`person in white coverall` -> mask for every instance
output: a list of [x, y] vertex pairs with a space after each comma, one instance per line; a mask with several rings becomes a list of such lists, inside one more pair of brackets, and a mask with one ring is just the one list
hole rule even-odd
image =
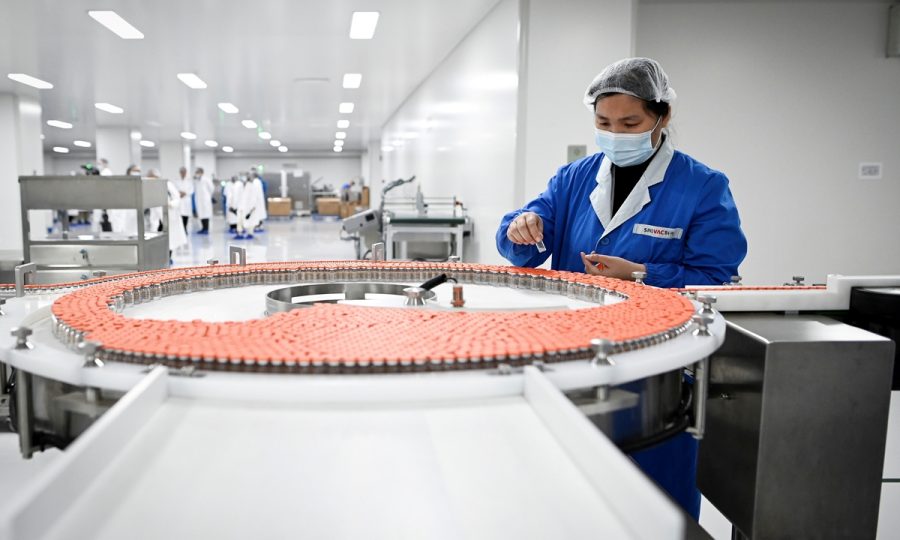
[[178, 213], [181, 217], [182, 227], [187, 234], [187, 227], [189, 219], [192, 214], [192, 208], [191, 197], [194, 189], [193, 180], [187, 177], [187, 170], [184, 166], [179, 169], [179, 178], [174, 181], [174, 184], [179, 193], [179, 202]]
[[[173, 251], [187, 244], [187, 239], [179, 212], [181, 196], [173, 181], [167, 181], [168, 200], [168, 230], [169, 252], [170, 260]], [[149, 231], [163, 232], [163, 211], [162, 207], [150, 208], [149, 223]], [[155, 169], [150, 169], [147, 174], [147, 178], [160, 178], [160, 173]]]
[[[110, 231], [111, 229], [107, 220], [109, 218], [104, 219], [105, 209], [95, 209], [92, 211], [91, 224], [91, 230], [95, 233], [99, 233], [102, 231]], [[100, 176], [112, 176], [113, 172], [109, 167], [108, 161], [104, 158], [100, 158], [97, 164], [97, 168]]]
[[267, 218], [266, 195], [266, 188], [264, 184], [264, 181], [259, 175], [255, 167], [251, 169], [251, 176], [253, 188], [262, 204], [258, 206], [258, 213], [259, 221], [255, 228], [255, 232], [264, 232], [262, 224]]
[[[108, 209], [107, 212], [109, 222], [111, 226], [111, 230], [116, 233], [120, 233], [130, 237], [136, 237], [138, 233], [137, 221], [136, 218], [137, 212], [133, 209]], [[126, 176], [132, 176], [141, 177], [141, 171], [139, 166], [135, 165], [130, 165], [126, 171]], [[143, 219], [142, 214], [140, 219]]]
[[227, 222], [229, 226], [229, 232], [233, 233], [237, 233], [238, 215], [238, 208], [243, 184], [237, 176], [233, 176], [230, 181], [225, 186], [223, 192], [226, 206], [225, 210]]
[[238, 218], [236, 239], [252, 239], [254, 229], [258, 227], [261, 221], [261, 209], [264, 205], [262, 190], [255, 187], [252, 179], [245, 177], [238, 199]]
[[197, 217], [201, 220], [201, 229], [198, 234], [205, 235], [209, 235], [209, 222], [213, 212], [213, 207], [212, 200], [214, 189], [214, 185], [209, 177], [204, 176], [204, 168], [198, 167], [195, 172], [194, 177], [194, 193]]

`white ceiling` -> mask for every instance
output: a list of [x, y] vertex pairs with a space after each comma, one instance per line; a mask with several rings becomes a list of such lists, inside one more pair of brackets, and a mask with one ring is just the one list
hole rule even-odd
[[[139, 130], [145, 138], [156, 142], [178, 140], [180, 131], [197, 132], [196, 148], [204, 148], [203, 139], [214, 139], [241, 152], [277, 152], [239, 122], [250, 117], [294, 151], [331, 151], [338, 118], [351, 120], [346, 146], [349, 151], [362, 150], [370, 139], [377, 139], [382, 125], [405, 98], [487, 12], [497, 0], [188, 0], [1, 0], [0, 5], [0, 91], [40, 97], [44, 120], [57, 119], [75, 124], [69, 131], [44, 125], [45, 147], [60, 145], [71, 147], [74, 139], [94, 141], [95, 126], [124, 126]], [[144, 40], [123, 40], [87, 16], [87, 10], [113, 9], [146, 35]], [[374, 40], [351, 40], [348, 36], [352, 11], [379, 11], [381, 15]], [[21, 72], [52, 82], [54, 89], [39, 91], [7, 79], [6, 73]], [[204, 90], [191, 90], [175, 77], [178, 72], [196, 72], [209, 86]], [[342, 75], [347, 72], [363, 73], [362, 86], [357, 90], [342, 90]], [[94, 102], [108, 102], [124, 108], [125, 114], [115, 115], [95, 110]], [[241, 111], [230, 116], [218, 110], [217, 102], [233, 102]], [[353, 100], [357, 107], [351, 115], [338, 115], [338, 103]], [[303, 81], [309, 79], [328, 79], [323, 82]]]

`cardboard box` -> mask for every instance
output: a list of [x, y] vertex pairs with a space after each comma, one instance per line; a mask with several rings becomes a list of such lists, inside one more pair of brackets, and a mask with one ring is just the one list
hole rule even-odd
[[363, 208], [368, 208], [370, 205], [370, 191], [368, 186], [364, 186], [362, 189], [360, 204]]
[[316, 200], [317, 213], [321, 215], [331, 215], [340, 216], [340, 208], [341, 202], [339, 198], [321, 197]]
[[353, 203], [341, 203], [340, 212], [340, 216], [342, 219], [350, 216], [362, 210], [359, 204]]
[[291, 198], [279, 198], [271, 197], [267, 199], [267, 211], [269, 216], [284, 217], [289, 217], [292, 213], [291, 202]]

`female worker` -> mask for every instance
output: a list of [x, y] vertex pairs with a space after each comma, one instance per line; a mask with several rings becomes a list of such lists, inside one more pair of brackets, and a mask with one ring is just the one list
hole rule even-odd
[[[646, 284], [662, 287], [720, 284], [729, 281], [746, 255], [747, 245], [725, 175], [674, 149], [666, 131], [675, 94], [661, 66], [650, 58], [628, 58], [607, 66], [587, 88], [584, 103], [594, 115], [595, 139], [601, 152], [561, 167], [540, 196], [503, 218], [497, 234], [498, 251], [514, 265], [536, 267], [552, 255], [551, 268], [632, 280], [632, 272], [646, 272]], [[694, 517], [699, 516], [699, 495], [695, 483], [697, 445], [690, 436], [684, 433], [667, 442], [632, 455], [642, 469], [673, 496]]]

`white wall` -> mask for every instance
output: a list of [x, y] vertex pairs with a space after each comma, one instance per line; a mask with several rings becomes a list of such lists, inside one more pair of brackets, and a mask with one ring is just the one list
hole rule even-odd
[[[502, 215], [513, 207], [517, 77], [517, 39], [518, 9], [516, 0], [501, 0], [407, 99], [386, 124], [382, 132], [382, 145], [394, 147], [392, 151], [382, 151], [382, 177], [390, 180], [415, 174], [419, 180], [395, 191], [401, 194], [414, 195], [417, 183], [427, 197], [446, 197], [455, 195], [464, 202], [475, 225], [475, 235], [466, 248], [465, 258], [472, 261], [488, 263], [501, 261], [494, 245], [494, 233]], [[378, 204], [381, 184], [379, 178], [372, 183], [373, 206]]]
[[347, 181], [356, 180], [360, 177], [361, 166], [359, 157], [314, 158], [310, 157], [292, 157], [288, 156], [276, 158], [240, 157], [224, 157], [220, 155], [217, 159], [218, 177], [223, 178], [229, 178], [242, 172], [247, 172], [253, 166], [264, 166], [264, 173], [276, 173], [282, 170], [301, 170], [309, 172], [313, 181], [319, 178], [324, 177], [318, 185], [331, 184], [335, 189], [339, 189], [341, 184]]
[[515, 203], [518, 208], [545, 190], [549, 179], [567, 162], [567, 145], [586, 145], [588, 155], [598, 152], [594, 143], [593, 115], [582, 103], [584, 92], [593, 79], [606, 65], [633, 54], [634, 0], [568, 0], [562, 4], [557, 0], [525, 0], [523, 4], [523, 26], [526, 32], [522, 87], [523, 102], [520, 107], [519, 124], [518, 186]]
[[[30, 97], [20, 97], [10, 94], [0, 94], [0, 183], [3, 195], [0, 199], [0, 220], [4, 233], [0, 239], [0, 258], [11, 260], [21, 258], [22, 248], [22, 235], [19, 185], [18, 179], [20, 175], [42, 174], [43, 166], [40, 150], [40, 126], [41, 108], [37, 100]], [[34, 230], [40, 230], [41, 226], [36, 224]]]
[[204, 175], [212, 178], [213, 176], [220, 177], [218, 173], [216, 152], [213, 150], [197, 150], [193, 155], [194, 159], [193, 166], [189, 172], [189, 175], [193, 175], [194, 170], [199, 167], [204, 169]]
[[[780, 283], [799, 273], [820, 283], [828, 273], [857, 274], [900, 273], [900, 58], [885, 58], [888, 4], [883, 2], [704, 2], [672, 1], [639, 5], [637, 24], [637, 54], [660, 60], [679, 96], [674, 118], [675, 142], [680, 149], [729, 175], [751, 248], [741, 271], [748, 283]], [[883, 180], [858, 180], [858, 164], [862, 161], [884, 162]]]

